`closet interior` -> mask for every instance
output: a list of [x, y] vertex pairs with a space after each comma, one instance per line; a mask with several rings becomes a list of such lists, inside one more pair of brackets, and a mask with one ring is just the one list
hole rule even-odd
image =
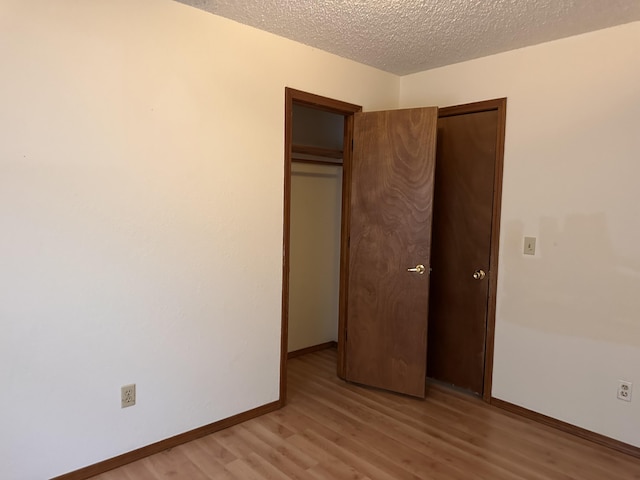
[[290, 262], [288, 328], [288, 350], [289, 354], [337, 342], [338, 334], [341, 226], [344, 126], [344, 116], [293, 103], [292, 138], [291, 193], [290, 228]]

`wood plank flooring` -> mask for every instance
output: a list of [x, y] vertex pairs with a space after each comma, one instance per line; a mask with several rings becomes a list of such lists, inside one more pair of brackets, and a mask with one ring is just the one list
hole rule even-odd
[[518, 479], [601, 480], [608, 479], [625, 480], [640, 479], [640, 460], [487, 405], [475, 398], [434, 386], [429, 391], [427, 400], [423, 401], [348, 384], [336, 378], [336, 350], [329, 349], [289, 360], [289, 401], [285, 408], [98, 476], [93, 480], [122, 480], [305, 479], [395, 480], [400, 479], [460, 480], [480, 479], [497, 480]]

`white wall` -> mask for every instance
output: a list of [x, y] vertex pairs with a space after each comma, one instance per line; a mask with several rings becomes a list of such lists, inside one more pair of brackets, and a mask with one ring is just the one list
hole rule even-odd
[[[289, 86], [365, 106], [371, 109], [397, 106], [399, 78], [166, 0], [30, 1], [4, 0], [0, 9], [0, 131], [0, 323], [0, 479], [47, 479], [276, 400], [279, 386], [283, 186], [284, 88]], [[119, 405], [119, 386], [136, 382], [139, 404], [123, 411]]]
[[339, 302], [340, 246], [342, 190], [342, 167], [331, 165], [314, 165], [294, 163], [292, 167], [291, 190], [290, 292], [289, 309], [289, 334], [288, 351], [294, 351], [332, 341], [337, 341]]
[[[640, 447], [640, 288], [640, 190], [637, 185], [640, 171], [640, 22], [613, 28], [403, 77], [401, 81], [401, 106], [406, 107], [433, 104], [443, 106], [508, 96], [505, 160], [495, 354], [493, 396]], [[615, 399], [618, 379], [633, 381], [638, 391], [632, 404]], [[538, 237], [536, 257], [525, 257], [522, 253], [524, 235]]]

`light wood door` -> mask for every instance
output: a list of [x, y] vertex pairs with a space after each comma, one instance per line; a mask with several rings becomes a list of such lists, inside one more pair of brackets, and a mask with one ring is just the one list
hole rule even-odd
[[[346, 380], [419, 397], [425, 396], [427, 329], [429, 295], [429, 272], [437, 116], [437, 107], [355, 114], [353, 160], [352, 168], [346, 336]], [[418, 265], [424, 265], [424, 274], [407, 270]]]
[[487, 328], [487, 314], [490, 279], [492, 273], [490, 269], [496, 153], [499, 115], [495, 110], [441, 116], [438, 122], [438, 137], [434, 208], [431, 290], [428, 354], [428, 376], [478, 394], [483, 393]]

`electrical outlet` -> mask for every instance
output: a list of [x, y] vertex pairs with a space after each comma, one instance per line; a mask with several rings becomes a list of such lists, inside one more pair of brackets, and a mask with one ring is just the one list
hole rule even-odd
[[136, 402], [136, 384], [130, 384], [121, 387], [121, 408], [125, 408], [127, 407], [134, 406]]
[[624, 401], [631, 402], [632, 398], [632, 383], [627, 381], [620, 380], [617, 393], [617, 398]]

